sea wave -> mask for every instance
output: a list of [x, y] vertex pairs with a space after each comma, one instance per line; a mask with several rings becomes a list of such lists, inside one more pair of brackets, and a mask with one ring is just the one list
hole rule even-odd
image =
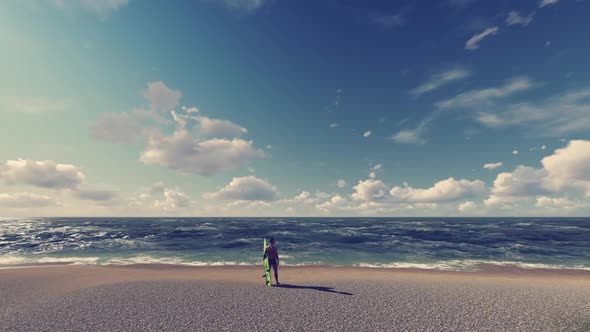
[[384, 263], [362, 263], [356, 264], [354, 266], [372, 268], [396, 268], [419, 269], [450, 271], [465, 271], [470, 272], [481, 271], [484, 266], [489, 265], [496, 266], [513, 267], [523, 269], [540, 269], [563, 270], [583, 270], [590, 271], [590, 266], [580, 264], [576, 265], [549, 264], [541, 263], [532, 263], [513, 261], [470, 260], [451, 260], [447, 261], [441, 261], [429, 263], [400, 262]]

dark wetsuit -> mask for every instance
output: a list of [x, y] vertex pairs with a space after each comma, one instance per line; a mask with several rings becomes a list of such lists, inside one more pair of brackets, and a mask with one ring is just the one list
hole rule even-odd
[[277, 265], [278, 257], [278, 253], [277, 248], [271, 245], [267, 247], [266, 255], [268, 256], [269, 261], [269, 265], [274, 266], [272, 265]]

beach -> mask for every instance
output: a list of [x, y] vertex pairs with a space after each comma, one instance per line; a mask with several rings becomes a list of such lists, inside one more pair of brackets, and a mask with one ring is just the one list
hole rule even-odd
[[590, 272], [570, 270], [530, 270], [507, 267], [484, 267], [478, 272], [460, 272], [406, 269], [389, 269], [323, 266], [285, 267], [280, 269], [282, 286], [268, 287], [264, 285], [261, 266], [194, 267], [171, 265], [131, 265], [127, 266], [49, 265], [38, 266], [10, 266], [0, 269], [0, 331], [258, 331], [262, 330], [299, 331], [303, 330], [328, 331], [590, 331]]

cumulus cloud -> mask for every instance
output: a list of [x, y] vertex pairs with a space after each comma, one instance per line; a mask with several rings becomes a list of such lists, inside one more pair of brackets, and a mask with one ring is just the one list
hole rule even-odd
[[437, 182], [432, 187], [424, 189], [420, 188], [414, 188], [408, 185], [400, 186], [396, 186], [390, 189], [387, 185], [380, 180], [372, 179], [361, 181], [354, 187], [355, 191], [351, 196], [353, 200], [358, 201], [389, 204], [393, 204], [408, 203], [412, 204], [419, 203], [436, 203], [449, 202], [476, 196], [485, 192], [485, 183], [479, 180], [470, 181], [464, 179], [458, 180], [451, 178]]
[[337, 181], [337, 185], [339, 188], [343, 188], [346, 187], [347, 184], [345, 180], [341, 179]]
[[475, 202], [471, 201], [467, 201], [460, 203], [457, 208], [460, 212], [465, 213], [474, 212], [478, 210], [478, 206]]
[[182, 96], [181, 92], [177, 90], [173, 90], [168, 87], [161, 81], [157, 81], [148, 83], [147, 89], [143, 93], [143, 97], [150, 102], [151, 109], [167, 112], [177, 107]]
[[167, 211], [172, 211], [176, 210], [190, 207], [190, 198], [183, 192], [176, 189], [165, 188], [163, 192], [163, 199], [157, 200], [153, 203], [154, 208], [161, 209]]
[[518, 150], [514, 150], [513, 149], [512, 154], [516, 155], [520, 152]]
[[458, 80], [468, 77], [471, 73], [469, 71], [463, 68], [455, 68], [448, 70], [437, 73], [431, 76], [429, 80], [421, 85], [411, 90], [410, 89], [410, 94], [416, 97], [420, 97], [422, 94], [430, 92]]
[[364, 138], [371, 136], [372, 132], [371, 130], [368, 130], [363, 133], [363, 137], [366, 137]]
[[354, 187], [355, 191], [351, 196], [353, 200], [369, 202], [382, 202], [386, 201], [389, 195], [389, 187], [380, 180], [372, 179], [361, 181]]
[[490, 196], [486, 201], [487, 205], [505, 204], [521, 199], [554, 194], [562, 194], [578, 192], [583, 193], [586, 197], [590, 197], [590, 140], [572, 140], [566, 147], [556, 150], [552, 155], [545, 157], [541, 160], [542, 168], [529, 167], [520, 165], [511, 172], [499, 173], [494, 181]]
[[121, 113], [105, 112], [100, 115], [98, 122], [91, 127], [91, 136], [96, 139], [114, 143], [133, 143], [138, 142], [141, 137], [142, 131], [142, 127], [139, 121], [128, 113]]
[[549, 209], [570, 209], [575, 208], [579, 206], [579, 204], [565, 197], [559, 197], [537, 196], [535, 206], [542, 208]]
[[20, 193], [9, 194], [5, 193], [0, 193], [0, 207], [7, 208], [35, 208], [56, 205], [56, 201], [51, 197], [34, 193], [22, 192]]
[[17, 159], [19, 160], [7, 160], [4, 164], [0, 164], [0, 179], [9, 184], [26, 184], [46, 188], [53, 188], [57, 189], [64, 188], [72, 188], [77, 186], [85, 181], [85, 176], [79, 168], [70, 164], [63, 164], [50, 160], [40, 161]]
[[332, 123], [328, 126], [331, 128], [335, 128], [339, 127], [339, 124], [337, 123]]
[[216, 192], [205, 194], [204, 197], [208, 199], [216, 199], [240, 201], [273, 201], [277, 199], [278, 195], [276, 188], [266, 181], [254, 176], [247, 176], [245, 177], [241, 177], [233, 178], [231, 182], [223, 188]]
[[[228, 120], [214, 119], [200, 114], [200, 110], [194, 107], [183, 106], [180, 110], [176, 110], [183, 93], [179, 91], [170, 89], [161, 81], [149, 83], [143, 94], [144, 98], [150, 103], [149, 109], [136, 109], [130, 113], [106, 113], [101, 115], [101, 119], [90, 129], [93, 137], [111, 142], [122, 143], [128, 143], [140, 140], [145, 142], [145, 147], [139, 158], [143, 163], [160, 165], [183, 172], [208, 176], [223, 171], [245, 166], [251, 159], [264, 157], [264, 152], [260, 149], [254, 148], [252, 142], [237, 137], [247, 133], [246, 129]], [[174, 124], [174, 130], [169, 134], [165, 134], [160, 125], [170, 126]], [[155, 121], [156, 125], [145, 125], [147, 120]], [[165, 118], [164, 116], [172, 117], [172, 121]]]
[[332, 212], [335, 210], [339, 210], [344, 208], [348, 206], [348, 200], [340, 195], [335, 195], [332, 197], [327, 201], [321, 204], [317, 204], [317, 209], [325, 213], [328, 212]]
[[451, 177], [445, 180], [439, 181], [434, 184], [434, 186], [426, 189], [414, 188], [408, 186], [392, 188], [390, 193], [393, 198], [398, 201], [413, 203], [433, 203], [448, 202], [475, 196], [485, 192], [485, 183], [480, 180], [476, 180], [470, 181], [465, 179], [457, 180]]
[[468, 40], [466, 41], [465, 45], [465, 49], [470, 50], [468, 51], [473, 51], [479, 48], [479, 43], [485, 38], [489, 36], [495, 35], [499, 30], [500, 29], [496, 26], [492, 27], [490, 27], [486, 29], [482, 32], [473, 36]]
[[230, 140], [226, 139], [211, 139], [202, 141], [187, 131], [185, 130], [179, 130], [168, 136], [157, 133], [150, 136], [148, 144], [139, 159], [146, 164], [156, 164], [184, 172], [208, 176], [212, 175], [218, 172], [245, 166], [251, 159], [265, 156], [263, 151], [254, 148], [251, 141], [247, 141], [235, 138]]
[[590, 197], [590, 140], [572, 140], [566, 147], [556, 150], [553, 155], [543, 158], [541, 162], [548, 175], [545, 181], [545, 186], [555, 192], [563, 192], [570, 189], [583, 191], [586, 196]]
[[203, 135], [208, 136], [220, 137], [227, 138], [232, 138], [241, 136], [243, 134], [247, 133], [247, 129], [244, 128], [230, 121], [226, 120], [213, 119], [206, 117], [202, 116], [197, 118], [200, 123], [200, 131]]
[[520, 15], [517, 11], [510, 11], [506, 19], [506, 24], [510, 26], [513, 25], [519, 25], [526, 26], [532, 22], [534, 14], [534, 12], [525, 17], [521, 16]]
[[502, 167], [503, 163], [501, 162], [498, 162], [494, 163], [487, 163], [483, 165], [483, 168], [486, 169], [495, 169], [501, 167]]
[[520, 165], [512, 172], [503, 172], [497, 175], [497, 176], [493, 183], [492, 194], [499, 196], [530, 196], [548, 192], [547, 191], [540, 180], [547, 175], [546, 169], [538, 169]]

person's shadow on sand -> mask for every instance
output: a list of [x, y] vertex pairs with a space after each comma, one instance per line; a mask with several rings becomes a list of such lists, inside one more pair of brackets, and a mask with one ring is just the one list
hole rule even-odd
[[275, 287], [285, 288], [292, 289], [308, 289], [338, 294], [350, 296], [354, 294], [348, 292], [336, 291], [333, 287], [317, 286], [306, 286], [298, 285], [284, 284], [282, 283], [278, 285], [272, 285]]

